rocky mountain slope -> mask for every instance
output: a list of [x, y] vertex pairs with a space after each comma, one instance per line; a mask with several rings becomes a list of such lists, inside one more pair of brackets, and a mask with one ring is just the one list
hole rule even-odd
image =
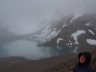
[[52, 23], [45, 25], [47, 26], [44, 26], [38, 31], [33, 34], [33, 36], [38, 37], [43, 37], [47, 39], [47, 42], [40, 44], [38, 44], [38, 46], [45, 45], [45, 46], [48, 45], [46, 46], [50, 45], [48, 46], [53, 45], [59, 45], [57, 46], [66, 45], [70, 46], [73, 45], [96, 45], [96, 14], [84, 14], [80, 16], [79, 14], [79, 16], [72, 14], [68, 15], [67, 15], [61, 18], [60, 20], [51, 22]]

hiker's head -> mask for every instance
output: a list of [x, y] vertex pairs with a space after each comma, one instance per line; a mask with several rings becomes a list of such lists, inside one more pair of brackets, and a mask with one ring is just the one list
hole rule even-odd
[[91, 61], [91, 54], [88, 52], [83, 52], [78, 54], [79, 62], [82, 63], [89, 64]]
[[84, 55], [81, 55], [79, 60], [80, 62], [81, 63], [85, 63], [86, 59]]

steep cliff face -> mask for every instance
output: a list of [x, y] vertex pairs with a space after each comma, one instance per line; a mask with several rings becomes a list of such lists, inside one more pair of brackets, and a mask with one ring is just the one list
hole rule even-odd
[[41, 45], [86, 45], [84, 44], [89, 45], [96, 45], [96, 14], [84, 14], [81, 16], [71, 15], [67, 15], [62, 18], [59, 20], [54, 24], [49, 24], [45, 26], [41, 32], [40, 31], [39, 29], [39, 34], [35, 34], [34, 36], [41, 37], [45, 37], [48, 41], [42, 44], [38, 44]]

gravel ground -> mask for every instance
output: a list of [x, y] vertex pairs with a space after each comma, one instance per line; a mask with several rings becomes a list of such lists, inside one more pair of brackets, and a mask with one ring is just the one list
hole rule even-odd
[[[73, 72], [73, 70], [75, 66], [78, 62], [78, 58], [74, 58], [72, 59], [71, 59], [67, 61], [60, 64], [56, 65], [55, 66], [48, 69], [43, 72]], [[92, 57], [91, 64], [93, 70], [94, 68], [95, 72], [96, 72], [96, 51], [95, 49], [94, 51], [90, 52], [92, 55]]]
[[[70, 54], [58, 56], [54, 56], [49, 58], [45, 58], [37, 60], [29, 60], [22, 57], [14, 57], [0, 58], [0, 72], [72, 72], [72, 69], [73, 71], [75, 65], [77, 64], [78, 60], [77, 55], [78, 57], [78, 53], [70, 53]], [[89, 53], [90, 51], [92, 55], [92, 60], [91, 64], [93, 69], [96, 69], [96, 61], [92, 61], [96, 58], [96, 50], [90, 49], [89, 49]], [[88, 49], [86, 50], [85, 48], [85, 51], [87, 51]], [[79, 51], [82, 52], [82, 50]]]

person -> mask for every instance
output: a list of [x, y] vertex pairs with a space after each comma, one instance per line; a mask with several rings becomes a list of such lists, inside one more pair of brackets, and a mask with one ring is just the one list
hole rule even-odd
[[90, 65], [91, 59], [91, 54], [88, 52], [83, 52], [78, 54], [79, 61], [77, 65], [75, 67], [73, 71], [74, 72], [94, 72], [91, 67]]

